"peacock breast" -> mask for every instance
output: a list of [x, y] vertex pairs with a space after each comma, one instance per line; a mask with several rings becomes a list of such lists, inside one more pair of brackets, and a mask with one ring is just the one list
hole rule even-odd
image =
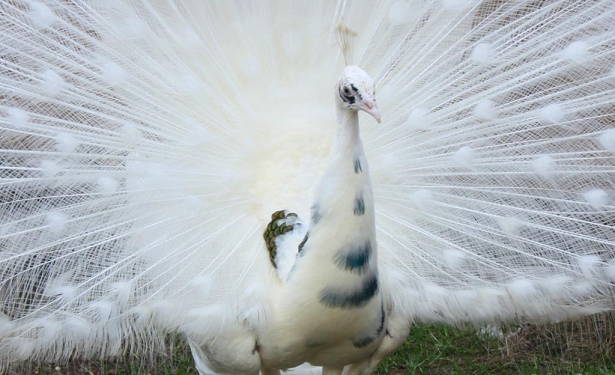
[[264, 331], [264, 336], [259, 339], [261, 350], [261, 358], [266, 362], [279, 362], [272, 364], [281, 368], [292, 367], [307, 361], [315, 365], [335, 366], [348, 364], [366, 357], [377, 347], [383, 336], [386, 319], [380, 288], [374, 250], [375, 245], [370, 241], [354, 241], [351, 245], [343, 246], [333, 253], [309, 253], [309, 248], [305, 249], [306, 253], [300, 260], [303, 264], [296, 269], [284, 288], [279, 301], [275, 305], [272, 326]]

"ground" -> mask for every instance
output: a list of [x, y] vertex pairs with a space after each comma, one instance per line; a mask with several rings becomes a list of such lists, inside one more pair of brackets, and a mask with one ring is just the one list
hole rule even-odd
[[[408, 339], [401, 349], [386, 360], [378, 370], [378, 375], [425, 374], [555, 374], [615, 374], [615, 317], [610, 315], [598, 315], [580, 321], [543, 325], [516, 324], [503, 327], [484, 326], [480, 327], [458, 327], [418, 324], [414, 326]], [[165, 375], [181, 375], [196, 374], [190, 353], [185, 344], [180, 339], [173, 341], [166, 356], [159, 356], [153, 365], [147, 360], [127, 356], [118, 360], [81, 362], [75, 361], [68, 364], [58, 364], [34, 366], [25, 373], [45, 374], [132, 375], [158, 374]]]

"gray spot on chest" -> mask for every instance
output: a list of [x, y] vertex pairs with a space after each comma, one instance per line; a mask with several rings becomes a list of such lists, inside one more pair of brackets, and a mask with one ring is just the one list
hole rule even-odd
[[304, 238], [300, 244], [298, 246], [298, 252], [301, 256], [305, 255], [302, 253], [304, 247], [307, 242], [309, 238], [309, 232], [307, 232]]
[[314, 225], [318, 223], [321, 220], [322, 216], [319, 210], [319, 206], [317, 204], [313, 204], [311, 208], [311, 220]]
[[360, 216], [364, 215], [365, 211], [365, 205], [364, 200], [362, 194], [355, 199], [354, 206], [354, 215], [356, 216]]
[[352, 272], [361, 275], [365, 274], [369, 268], [369, 264], [372, 254], [372, 248], [371, 243], [368, 239], [364, 244], [356, 246], [347, 246], [338, 251], [335, 259], [335, 263], [338, 268]]
[[353, 345], [357, 348], [361, 348], [365, 347], [369, 345], [381, 336], [384, 330], [386, 315], [384, 308], [384, 304], [381, 300], [381, 310], [377, 328], [376, 329], [375, 334], [364, 337], [353, 341]]
[[351, 309], [363, 307], [369, 303], [373, 297], [377, 295], [379, 288], [378, 278], [376, 273], [371, 273], [363, 278], [360, 284], [354, 288], [342, 288], [329, 286], [322, 290], [319, 296], [320, 303], [328, 307], [333, 308]]
[[357, 175], [363, 171], [362, 168], [361, 162], [359, 158], [356, 158], [354, 161], [354, 170]]

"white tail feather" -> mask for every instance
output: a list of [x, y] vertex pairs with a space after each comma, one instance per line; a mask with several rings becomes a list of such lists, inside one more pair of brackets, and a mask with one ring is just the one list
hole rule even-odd
[[[307, 219], [316, 178], [323, 170], [334, 134], [335, 114], [331, 89], [339, 74], [339, 52], [327, 41], [340, 18], [362, 28], [357, 36], [341, 23], [337, 35], [346, 64], [355, 63], [374, 75], [383, 123], [377, 127], [361, 118], [366, 155], [375, 167], [373, 172], [380, 271], [388, 307], [409, 320], [475, 322], [520, 319], [561, 319], [612, 309], [615, 278], [615, 130], [613, 126], [615, 84], [614, 13], [612, 1], [553, 0], [540, 2], [509, 1], [359, 2], [256, 3], [196, 1], [192, 2], [70, 1], [0, 2], [0, 361], [0, 365], [32, 359], [52, 360], [117, 354], [126, 342], [137, 352], [154, 352], [166, 332], [181, 331], [198, 344], [236, 338], [241, 347], [254, 346], [254, 338], [241, 329], [262, 325], [272, 313], [266, 295], [280, 283], [271, 267], [261, 236], [271, 212], [287, 208]], [[286, 255], [285, 272], [290, 272], [293, 252]]]

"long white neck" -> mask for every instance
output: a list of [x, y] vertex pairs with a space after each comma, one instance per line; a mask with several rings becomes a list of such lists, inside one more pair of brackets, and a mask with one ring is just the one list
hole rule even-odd
[[338, 158], [342, 158], [355, 157], [354, 153], [358, 152], [363, 153], [362, 144], [360, 137], [359, 131], [358, 112], [344, 109], [338, 106], [337, 111], [337, 127], [335, 140], [331, 152], [331, 158], [330, 162], [334, 162]]
[[374, 210], [372, 189], [368, 166], [360, 136], [357, 112], [338, 107], [337, 112], [337, 124], [336, 135], [326, 170], [321, 180], [318, 196], [312, 210], [312, 220], [310, 232], [322, 230], [332, 233], [332, 246], [323, 247], [322, 251], [339, 251], [340, 248], [362, 246], [367, 242], [371, 243], [371, 257], [374, 258], [369, 267], [376, 267], [375, 257], [376, 253]]

